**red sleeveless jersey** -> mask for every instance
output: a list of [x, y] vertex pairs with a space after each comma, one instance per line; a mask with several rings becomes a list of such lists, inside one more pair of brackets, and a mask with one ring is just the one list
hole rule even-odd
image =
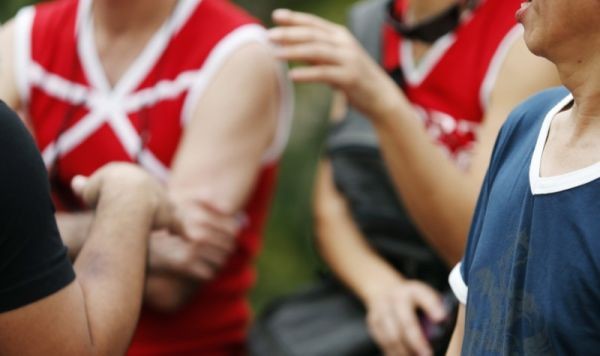
[[[404, 93], [414, 106], [432, 138], [464, 169], [469, 165], [470, 153], [477, 136], [477, 132], [487, 108], [489, 98], [501, 66], [511, 46], [522, 35], [522, 27], [515, 22], [515, 13], [523, 0], [481, 0], [480, 3], [468, 17], [464, 18], [454, 31], [438, 39], [419, 62], [415, 63], [413, 56], [412, 42], [396, 32], [391, 25], [383, 25], [383, 66], [390, 74], [400, 69], [404, 83]], [[401, 17], [406, 8], [407, 0], [396, 0], [395, 11]]]
[[[171, 163], [191, 112], [213, 77], [228, 57], [241, 46], [252, 41], [267, 43], [266, 32], [253, 18], [224, 0], [180, 0], [169, 18], [115, 86], [111, 88], [104, 74], [94, 43], [91, 15], [91, 0], [61, 0], [22, 9], [16, 18], [15, 49], [16, 79], [20, 96], [48, 169], [56, 174], [56, 182], [66, 187], [75, 174], [91, 175], [98, 168], [111, 161], [136, 162], [161, 180], [167, 181]], [[252, 261], [259, 248], [261, 235], [274, 186], [277, 160], [287, 140], [291, 105], [285, 83], [282, 78], [282, 98], [280, 122], [274, 143], [265, 156], [259, 180], [246, 208], [249, 223], [239, 237], [237, 250], [215, 280], [200, 287], [190, 304], [175, 315], [164, 315], [144, 309], [130, 351], [130, 355], [230, 355], [239, 353], [245, 340], [245, 333], [250, 314], [246, 296], [255, 279]]]

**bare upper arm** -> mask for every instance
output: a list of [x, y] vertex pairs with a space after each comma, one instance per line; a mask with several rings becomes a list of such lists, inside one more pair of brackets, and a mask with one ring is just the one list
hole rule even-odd
[[175, 196], [184, 195], [206, 189], [211, 191], [211, 195], [226, 205], [225, 210], [238, 210], [245, 202], [254, 184], [266, 152], [272, 145], [276, 132], [281, 94], [279, 88], [277, 72], [277, 63], [266, 44], [246, 44], [234, 53], [215, 76], [210, 85], [195, 107], [191, 120], [188, 124], [174, 161], [169, 186]]
[[15, 21], [11, 20], [0, 28], [0, 47], [2, 50], [0, 53], [0, 99], [4, 101], [11, 108], [18, 111], [21, 105], [16, 82], [14, 63], [14, 41]]
[[528, 50], [522, 37], [518, 37], [509, 50], [502, 64], [496, 81], [491, 93], [482, 126], [479, 132], [478, 141], [471, 165], [471, 170], [477, 177], [480, 183], [488, 166], [493, 146], [500, 128], [512, 110], [521, 102], [538, 91], [560, 84], [557, 71], [553, 64], [545, 59], [535, 56]]
[[332, 216], [338, 216], [344, 209], [345, 202], [343, 196], [339, 193], [335, 187], [333, 179], [333, 174], [330, 160], [328, 158], [324, 158], [319, 162], [315, 179], [315, 183], [313, 201], [313, 212], [317, 225], [321, 222], [326, 222], [326, 220]]
[[45, 298], [15, 310], [0, 314], [0, 355], [89, 355], [93, 353], [93, 343], [90, 336], [87, 322], [84, 298], [82, 290], [76, 281], [59, 291]]

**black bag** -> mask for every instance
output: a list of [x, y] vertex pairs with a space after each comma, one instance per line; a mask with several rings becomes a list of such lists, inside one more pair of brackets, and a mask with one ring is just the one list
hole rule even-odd
[[[361, 303], [352, 293], [332, 278], [323, 278], [320, 282], [291, 296], [283, 297], [270, 305], [267, 309], [255, 322], [249, 334], [248, 349], [250, 356], [377, 356], [382, 354], [369, 335], [365, 319], [366, 312]], [[421, 315], [421, 325], [436, 355], [444, 355], [450, 340], [456, 317], [458, 304], [453, 294], [450, 292], [444, 295], [444, 304], [449, 316], [442, 324], [431, 324]]]
[[265, 312], [257, 319], [249, 335], [249, 352], [251, 356], [371, 356], [381, 355], [379, 350], [369, 336], [365, 321], [365, 311], [360, 301], [334, 280], [325, 278], [318, 284], [303, 290], [291, 296], [281, 298], [269, 306]]

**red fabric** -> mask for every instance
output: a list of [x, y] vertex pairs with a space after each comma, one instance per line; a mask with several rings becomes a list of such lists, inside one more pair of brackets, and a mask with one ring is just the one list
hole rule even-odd
[[[175, 315], [163, 315], [144, 309], [129, 354], [136, 355], [241, 355], [250, 313], [246, 295], [256, 279], [252, 263], [260, 247], [262, 232], [275, 182], [277, 167], [273, 164], [263, 168], [256, 187], [245, 210], [249, 218], [249, 224], [239, 237], [238, 248], [226, 266], [215, 280], [201, 287], [189, 305]], [[256, 21], [238, 8], [224, 0], [203, 0], [180, 30], [176, 32], [158, 61], [134, 92], [152, 87], [162, 80], [173, 80], [184, 71], [201, 69], [207, 57], [215, 46], [228, 34], [239, 27]], [[51, 74], [88, 88], [92, 86], [78, 54], [75, 28], [78, 0], [61, 0], [37, 5], [31, 35], [31, 61]], [[183, 104], [188, 94], [187, 90], [172, 98], [161, 100], [149, 107], [128, 114], [128, 118], [139, 134], [146, 128], [149, 138], [145, 146], [166, 167], [170, 166], [183, 130], [181, 122]], [[56, 140], [60, 133], [74, 126], [89, 113], [85, 105], [75, 107], [54, 95], [48, 93], [43, 85], [32, 85], [28, 88], [29, 102], [27, 108], [40, 150], [44, 151]], [[104, 123], [102, 127], [58, 160], [60, 181], [66, 185], [77, 174], [89, 175], [104, 164], [114, 161], [133, 161], [108, 124]]]
[[[499, 46], [508, 33], [516, 24], [514, 15], [522, 0], [484, 0], [475, 10], [472, 17], [461, 23], [454, 33], [455, 40], [421, 83], [406, 82], [404, 93], [417, 108], [425, 125], [436, 141], [447, 150], [450, 155], [455, 158], [462, 153], [468, 153], [476, 138], [476, 129], [482, 121], [485, 109], [480, 100], [480, 94], [484, 80]], [[382, 65], [387, 71], [392, 72], [399, 67], [407, 71], [406, 63], [402, 63], [403, 39], [390, 25], [384, 25], [383, 33], [384, 35]], [[396, 9], [402, 9], [407, 5], [407, 0], [396, 0]]]
[[246, 338], [246, 329], [249, 323], [250, 309], [245, 294], [255, 281], [255, 270], [249, 266], [261, 246], [259, 237], [265, 220], [273, 185], [275, 184], [276, 168], [272, 167], [264, 171], [251, 204], [248, 208], [250, 220], [257, 222], [243, 232], [237, 252], [216, 280], [200, 288], [192, 303], [175, 315], [165, 315], [144, 309], [138, 330], [129, 354], [138, 356], [153, 355], [204, 355], [211, 356], [242, 355]]

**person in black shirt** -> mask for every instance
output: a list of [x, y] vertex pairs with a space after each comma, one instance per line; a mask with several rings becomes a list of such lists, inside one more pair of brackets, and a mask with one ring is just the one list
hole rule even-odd
[[78, 177], [72, 186], [85, 203], [96, 208], [95, 216], [87, 240], [73, 267], [70, 262], [56, 225], [46, 169], [32, 138], [16, 114], [0, 102], [0, 355], [84, 355], [93, 354], [112, 355], [125, 353], [136, 324], [142, 297], [148, 239], [151, 228], [168, 228], [182, 234], [161, 186], [140, 169], [132, 165], [121, 163], [105, 166], [89, 178]]

